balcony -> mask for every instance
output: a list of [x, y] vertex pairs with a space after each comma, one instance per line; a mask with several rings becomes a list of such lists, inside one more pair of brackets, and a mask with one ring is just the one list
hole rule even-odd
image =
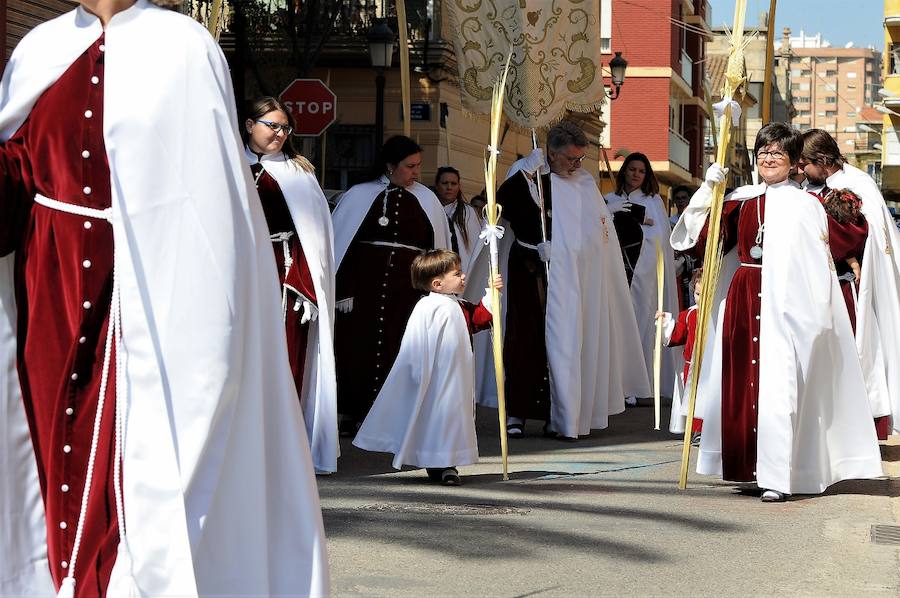
[[890, 196], [896, 197], [899, 192], [900, 194], [900, 166], [894, 165], [887, 165], [883, 164], [881, 170], [881, 185], [882, 193], [886, 198]]
[[670, 129], [669, 132], [669, 160], [679, 166], [686, 170], [690, 170], [690, 145], [688, 141], [676, 132]]

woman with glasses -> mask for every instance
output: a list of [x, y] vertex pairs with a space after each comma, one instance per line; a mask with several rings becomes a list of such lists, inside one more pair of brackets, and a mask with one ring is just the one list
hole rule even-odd
[[274, 268], [264, 217], [243, 155], [229, 69], [221, 49], [205, 29], [189, 17], [141, 0], [84, 0], [73, 10], [36, 27], [19, 42], [3, 74], [0, 100], [0, 454], [0, 596], [106, 596], [327, 595], [328, 565], [313, 468], [283, 338]]
[[[761, 184], [740, 187], [725, 198], [720, 232], [725, 256], [713, 303], [717, 308], [709, 321], [711, 326], [702, 364], [697, 412], [704, 422], [697, 472], [722, 476], [725, 480], [758, 484], [763, 502], [783, 501], [791, 494], [818, 494], [837, 481], [852, 478], [870, 478], [882, 476], [880, 454], [853, 335], [828, 243], [828, 221], [820, 202], [788, 180], [801, 155], [802, 143], [799, 132], [782, 123], [772, 123], [759, 130], [754, 147]], [[703, 254], [708, 234], [708, 218], [714, 186], [725, 181], [725, 170], [713, 163], [671, 235], [674, 248]]]
[[337, 360], [338, 400], [342, 434], [353, 435], [373, 404], [398, 352], [407, 321], [421, 294], [411, 284], [410, 267], [415, 257], [431, 249], [449, 249], [451, 245], [447, 216], [434, 193], [419, 182], [422, 158], [420, 146], [406, 136], [395, 136], [385, 142], [373, 171], [373, 180], [352, 187], [339, 199], [333, 215], [337, 272], [336, 356]]
[[[663, 311], [678, 313], [680, 309], [674, 254], [668, 240], [671, 231], [667, 211], [659, 193], [659, 186], [649, 160], [644, 154], [636, 152], [626, 157], [617, 174], [616, 191], [604, 196], [614, 217], [628, 277], [647, 371], [652, 373], [655, 341], [655, 316], [658, 305], [657, 244], [662, 250], [664, 269]], [[661, 395], [667, 396], [672, 394], [676, 377], [682, 366], [682, 356], [665, 346], [662, 350], [661, 383]], [[631, 220], [631, 227], [620, 227], [621, 220]], [[625, 403], [635, 405], [637, 400], [630, 396]], [[632, 238], [625, 238], [633, 230]]]
[[336, 386], [333, 343], [335, 270], [333, 255], [333, 235], [330, 212], [311, 165], [294, 147], [292, 142], [293, 116], [281, 102], [272, 97], [262, 97], [251, 103], [242, 131], [246, 155], [260, 198], [274, 252], [281, 294], [280, 315], [285, 327], [290, 365], [303, 413], [315, 468], [320, 472], [335, 472], [338, 454]]

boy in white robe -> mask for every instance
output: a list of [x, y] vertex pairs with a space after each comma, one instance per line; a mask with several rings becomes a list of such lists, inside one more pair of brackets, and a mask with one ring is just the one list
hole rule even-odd
[[[426, 469], [430, 478], [445, 485], [460, 485], [460, 480], [456, 466], [477, 463], [478, 453], [474, 414], [474, 361], [472, 349], [472, 334], [489, 327], [492, 319], [489, 292], [478, 306], [460, 299], [466, 284], [459, 256], [451, 250], [433, 250], [416, 257], [411, 266], [412, 285], [429, 294], [420, 299], [412, 312], [402, 339], [399, 353], [383, 386], [353, 442], [355, 446], [370, 451], [389, 452], [395, 455], [392, 465], [399, 470], [404, 464]], [[502, 278], [498, 275], [494, 280], [494, 287], [502, 288]]]

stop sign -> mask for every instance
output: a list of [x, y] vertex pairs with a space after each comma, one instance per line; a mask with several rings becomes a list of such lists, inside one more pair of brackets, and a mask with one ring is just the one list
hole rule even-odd
[[294, 134], [305, 136], [317, 136], [324, 132], [336, 119], [336, 95], [319, 79], [296, 79], [281, 92], [279, 98], [291, 113], [296, 124]]

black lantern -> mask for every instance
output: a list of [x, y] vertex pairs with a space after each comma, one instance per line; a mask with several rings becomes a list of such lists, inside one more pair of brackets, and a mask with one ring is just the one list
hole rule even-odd
[[615, 52], [615, 56], [610, 60], [609, 65], [611, 76], [611, 83], [615, 86], [615, 90], [613, 94], [609, 96], [611, 100], [616, 99], [619, 95], [621, 87], [624, 83], [628, 61], [624, 59], [621, 52]]
[[377, 150], [383, 142], [384, 128], [384, 99], [385, 79], [384, 70], [391, 67], [396, 37], [395, 33], [387, 24], [384, 19], [377, 19], [369, 31], [367, 37], [371, 62], [376, 71], [376, 99], [375, 116], [376, 136], [375, 141]]

